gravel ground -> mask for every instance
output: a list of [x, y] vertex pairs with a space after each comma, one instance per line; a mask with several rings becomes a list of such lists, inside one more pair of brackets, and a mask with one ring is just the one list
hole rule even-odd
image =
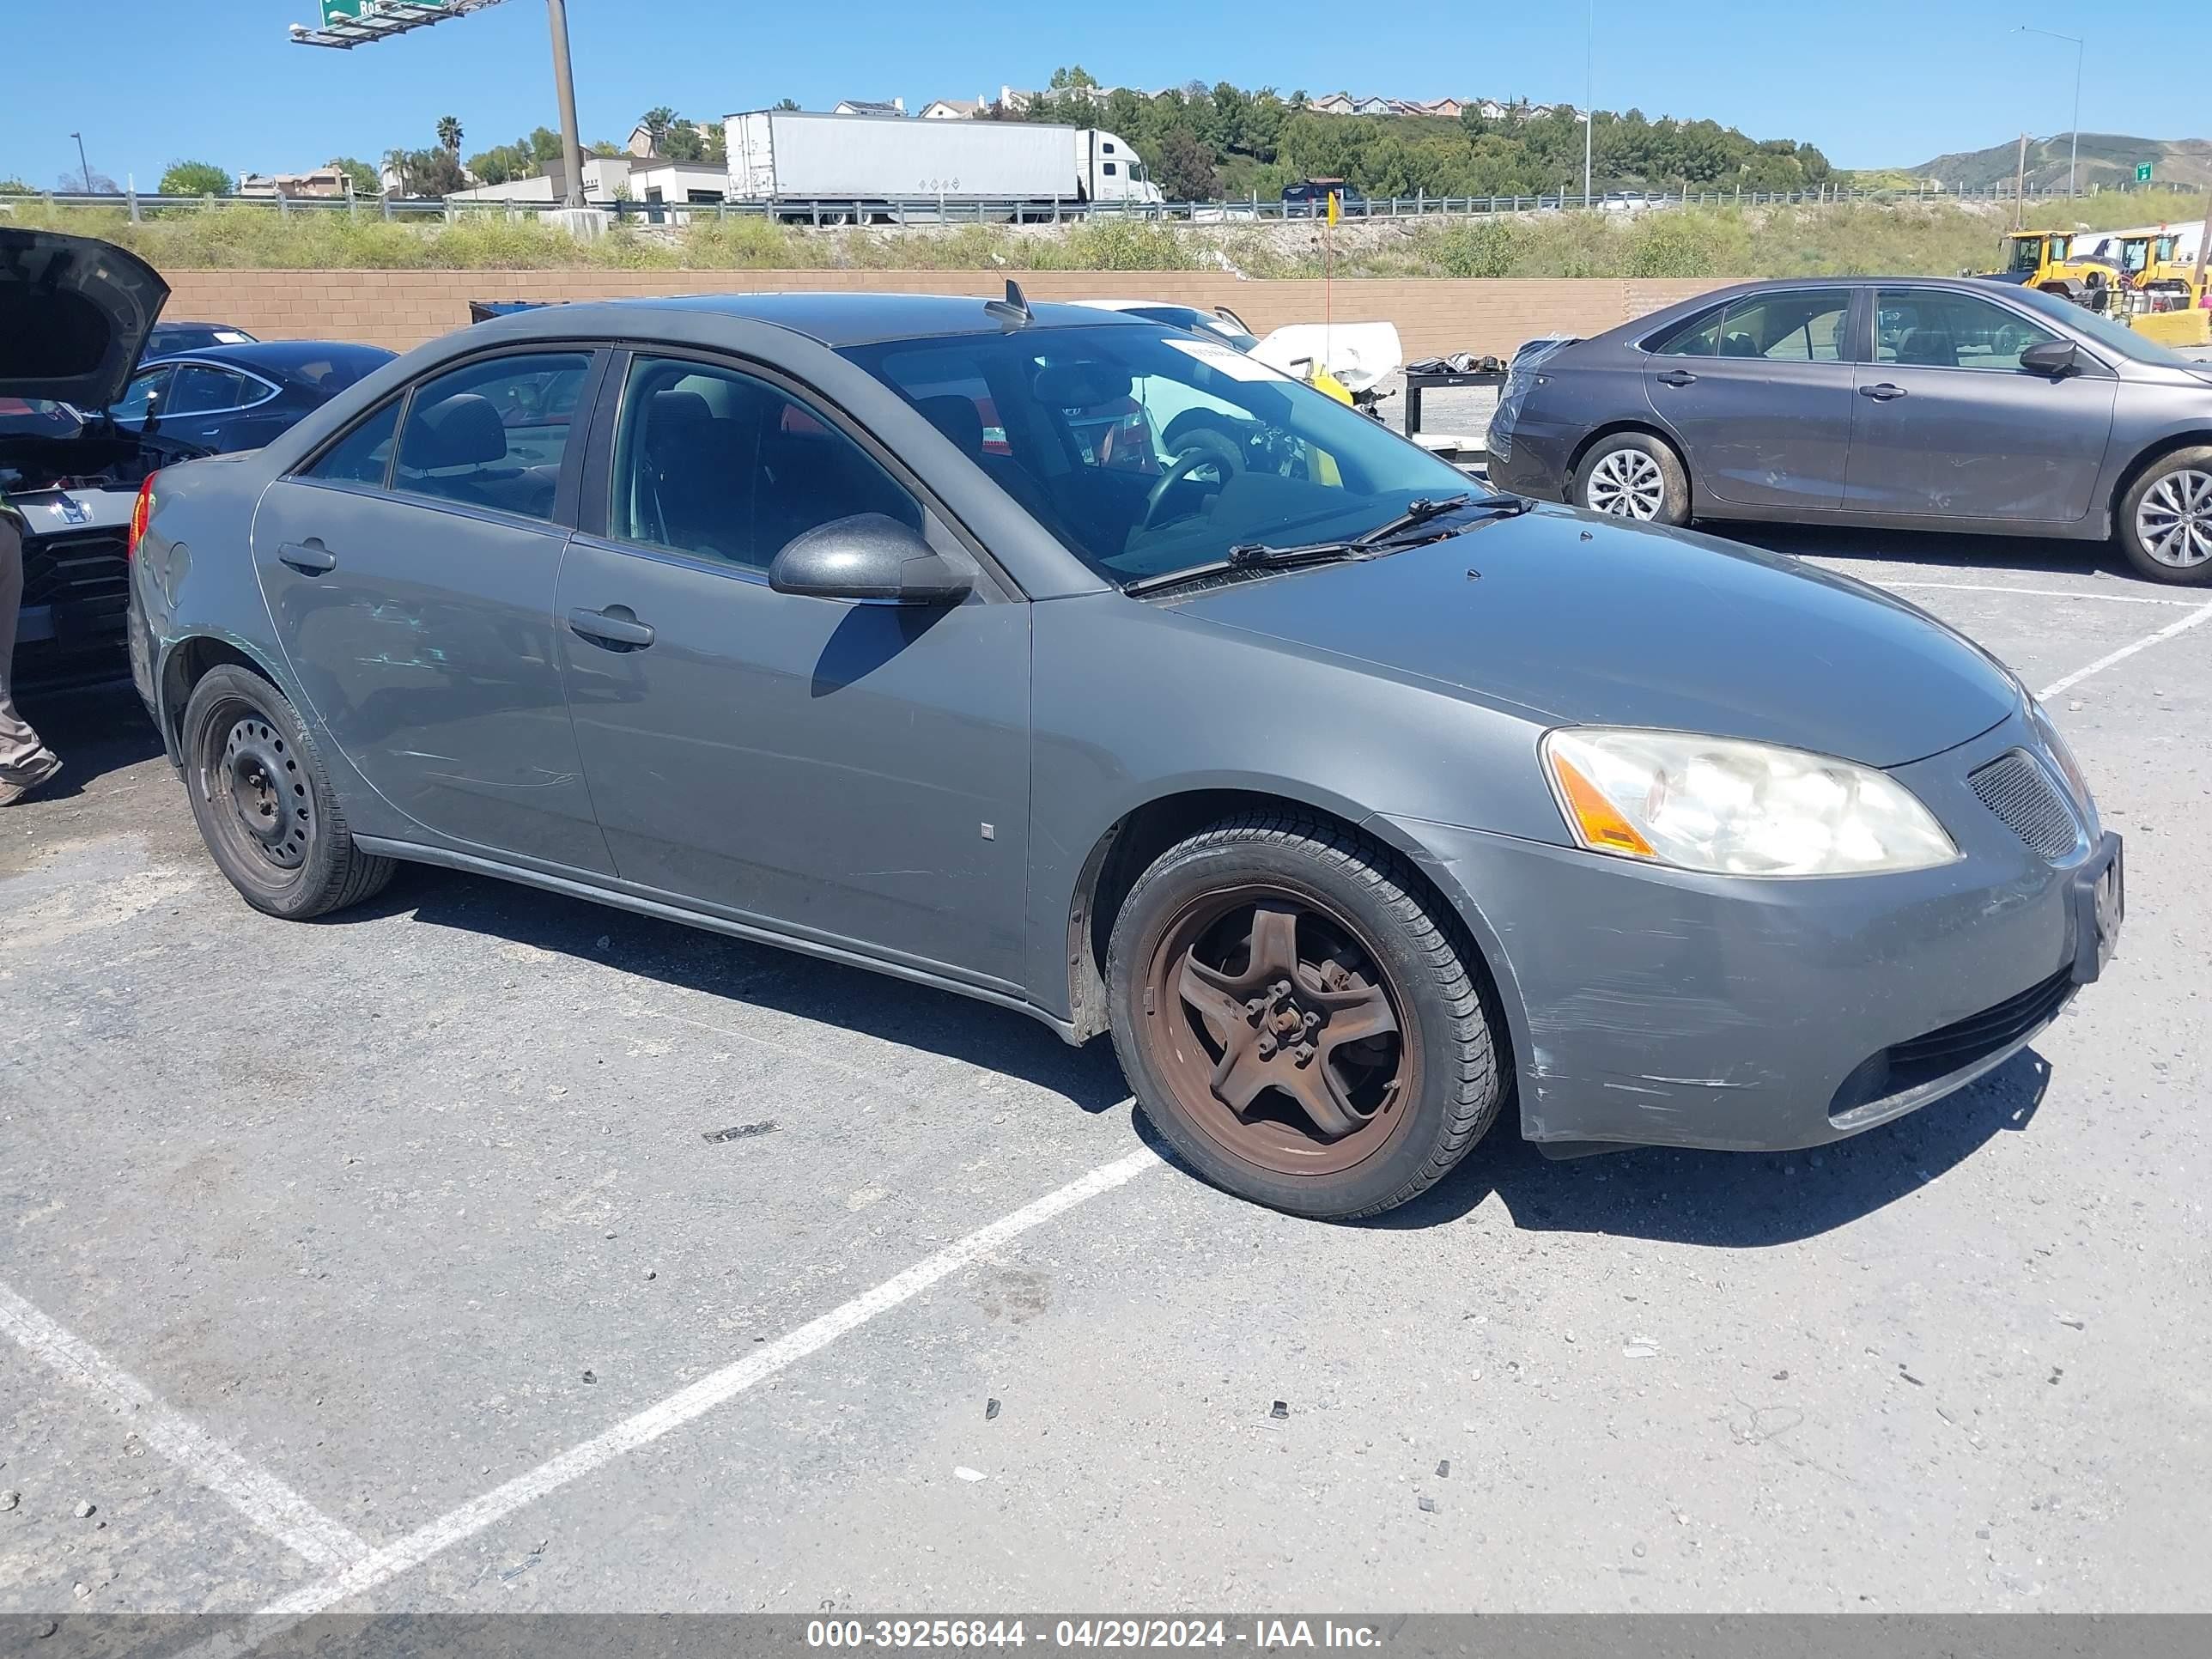
[[[2033, 1048], [1966, 1093], [1818, 1155], [1638, 1153], [1553, 1165], [1500, 1133], [1421, 1204], [1361, 1228], [1298, 1223], [1230, 1200], [1152, 1158], [1107, 1044], [1073, 1052], [1022, 1018], [890, 981], [484, 880], [420, 869], [356, 914], [290, 927], [247, 911], [209, 865], [172, 775], [127, 690], [33, 707], [70, 764], [66, 787], [0, 817], [0, 1612], [253, 1610], [293, 1594], [343, 1610], [1133, 1609], [2205, 1610], [2212, 1492], [2204, 945], [2212, 921], [2194, 853], [2212, 785], [2212, 626], [2118, 657], [2052, 702], [2130, 851], [2130, 919], [2118, 961]], [[2192, 599], [2034, 544], [1796, 534], [1772, 544], [1875, 579], [1963, 626], [2044, 688], [2199, 613]]]

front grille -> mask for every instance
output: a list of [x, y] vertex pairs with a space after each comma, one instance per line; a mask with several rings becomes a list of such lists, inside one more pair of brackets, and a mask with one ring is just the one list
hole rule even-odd
[[1979, 1012], [1883, 1050], [1855, 1069], [1838, 1092], [1829, 1111], [1832, 1121], [1843, 1121], [1873, 1103], [1917, 1089], [1965, 1070], [2015, 1043], [2053, 1018], [2072, 994], [2075, 985], [2070, 969], [2062, 969], [2046, 980]]
[[127, 535], [120, 527], [46, 537], [28, 543], [24, 549], [23, 606], [67, 605], [87, 602], [122, 600], [128, 593]]
[[2015, 748], [1972, 772], [1968, 781], [1980, 801], [2039, 856], [2053, 861], [2073, 851], [2081, 843], [2081, 826], [2045, 768], [2027, 752]]

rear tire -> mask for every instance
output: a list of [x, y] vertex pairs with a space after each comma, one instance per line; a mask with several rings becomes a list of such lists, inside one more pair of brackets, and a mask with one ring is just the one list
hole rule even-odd
[[1343, 1220], [1382, 1212], [1416, 1197], [1452, 1170], [1496, 1120], [1505, 1091], [1479, 969], [1454, 918], [1438, 913], [1395, 855], [1335, 825], [1286, 810], [1231, 817], [1169, 850], [1135, 883], [1115, 920], [1107, 963], [1114, 1044], [1143, 1113], [1185, 1162], [1213, 1183], [1250, 1200], [1302, 1216]]
[[1689, 521], [1691, 495], [1686, 471], [1680, 457], [1668, 442], [1646, 433], [1632, 431], [1615, 434], [1599, 441], [1585, 453], [1575, 474], [1573, 503], [1590, 511], [1636, 521], [1679, 526]]
[[2148, 465], [2123, 495], [2115, 526], [2117, 539], [2131, 564], [2142, 575], [2166, 584], [2212, 586], [2212, 446], [2197, 446], [2172, 452]]
[[182, 721], [181, 743], [188, 799], [198, 829], [216, 866], [251, 906], [271, 915], [298, 921], [325, 915], [368, 898], [389, 883], [395, 861], [359, 850], [307, 733], [291, 705], [269, 682], [235, 665], [213, 667], [194, 687]]

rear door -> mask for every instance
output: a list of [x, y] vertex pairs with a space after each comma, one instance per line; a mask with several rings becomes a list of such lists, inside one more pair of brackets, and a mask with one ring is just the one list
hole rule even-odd
[[1819, 511], [1841, 504], [1850, 435], [1852, 374], [1849, 348], [1853, 288], [1780, 289], [1747, 295], [1686, 323], [1652, 349], [1644, 378], [1650, 409], [1680, 440], [1699, 497], [1712, 504]]
[[252, 548], [258, 579], [298, 686], [344, 757], [390, 804], [435, 835], [544, 866], [605, 873], [612, 867], [592, 809], [562, 684], [553, 604], [584, 446], [568, 443], [569, 425], [595, 361], [585, 349], [534, 348], [474, 360], [435, 376], [372, 412], [300, 471], [270, 486], [255, 515]]
[[[931, 609], [780, 594], [767, 584], [772, 559], [796, 535], [849, 514], [883, 513], [923, 531], [951, 560], [975, 562], [890, 459], [835, 411], [764, 365], [641, 350], [606, 391], [580, 529], [564, 559], [554, 612], [582, 762], [618, 874], [624, 881], [732, 915], [1011, 990], [1024, 973], [1030, 652], [1028, 605], [988, 578], [959, 605]], [[976, 445], [985, 442], [982, 413], [973, 410], [965, 424]]]
[[2061, 337], [2030, 314], [1989, 298], [1951, 289], [1896, 285], [1874, 290], [1871, 361], [1857, 366], [1846, 507], [1855, 511], [2027, 522], [2075, 522], [2087, 514], [2111, 434], [2118, 379], [2084, 353], [2082, 371], [2056, 379], [2021, 368], [2020, 355], [2032, 345]]

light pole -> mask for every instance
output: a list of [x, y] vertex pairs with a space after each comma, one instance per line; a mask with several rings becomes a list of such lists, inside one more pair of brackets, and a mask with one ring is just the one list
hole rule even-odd
[[570, 62], [569, 44], [564, 0], [547, 0], [557, 101], [561, 123], [565, 178], [565, 207], [580, 209], [585, 204], [581, 168], [581, 148]]
[[90, 194], [90, 174], [81, 133], [73, 131], [70, 136], [76, 142], [80, 155], [80, 188], [84, 193]]
[[2078, 151], [2080, 98], [2084, 48], [2083, 40], [2033, 26], [2016, 26], [2013, 32], [2033, 33], [2073, 44], [2077, 47], [2077, 57], [2074, 100], [2073, 130], [2069, 137], [2069, 197], [2076, 195], [2076, 171]]
[[1583, 202], [1586, 210], [1590, 205], [1592, 182], [1592, 160], [1594, 123], [1594, 48], [1595, 0], [1589, 0], [1588, 32], [1586, 35], [1586, 91], [1583, 119], [1585, 129], [1585, 158]]

